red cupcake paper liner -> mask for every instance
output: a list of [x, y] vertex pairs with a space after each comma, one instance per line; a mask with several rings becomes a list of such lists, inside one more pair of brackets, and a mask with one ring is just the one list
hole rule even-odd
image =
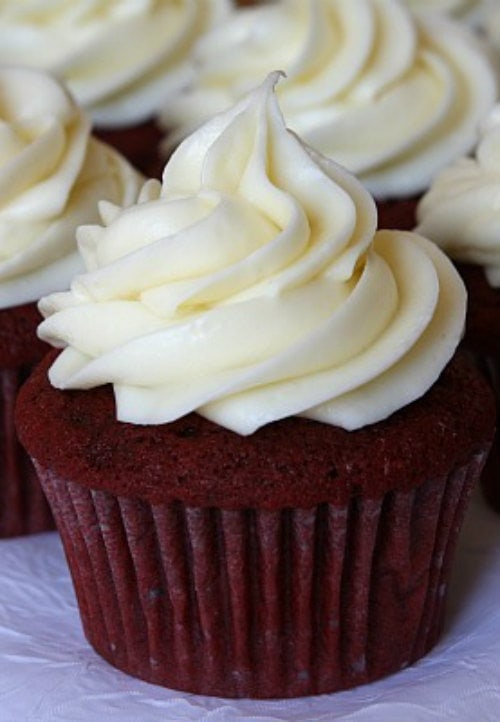
[[267, 698], [299, 696], [331, 692], [362, 684], [403, 668], [420, 658], [435, 644], [441, 629], [449, 574], [455, 545], [473, 483], [479, 476], [486, 454], [480, 454], [445, 478], [431, 480], [412, 491], [391, 491], [379, 499], [353, 498], [347, 507], [324, 503], [310, 509], [285, 508], [275, 511], [252, 509], [229, 510], [188, 506], [178, 501], [159, 505], [113, 495], [60, 479], [40, 468], [39, 473], [59, 527], [72, 575], [86, 636], [98, 653], [119, 669], [150, 682], [185, 691], [218, 696]]
[[1, 391], [0, 397], [1, 424], [0, 431], [0, 537], [10, 537], [55, 529], [51, 511], [37, 477], [33, 464], [18, 440], [14, 425], [14, 407], [18, 389], [29, 374], [31, 367], [23, 366], [18, 368], [0, 370]]

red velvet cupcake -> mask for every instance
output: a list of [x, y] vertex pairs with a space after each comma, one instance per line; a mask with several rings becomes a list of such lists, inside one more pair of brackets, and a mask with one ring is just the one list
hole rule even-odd
[[41, 72], [17, 68], [5, 68], [0, 71], [0, 99], [2, 123], [0, 183], [3, 187], [0, 214], [1, 257], [0, 264], [0, 372], [2, 379], [0, 398], [3, 421], [0, 434], [0, 537], [36, 532], [53, 528], [52, 518], [31, 463], [18, 442], [13, 425], [14, 401], [18, 387], [49, 348], [36, 337], [36, 328], [41, 319], [35, 303], [44, 293], [68, 287], [71, 278], [82, 266], [73, 236], [79, 223], [98, 219], [97, 203], [101, 198], [130, 204], [137, 196], [140, 178], [119, 155], [90, 137], [89, 122], [64, 89], [51, 77]]
[[434, 645], [442, 625], [446, 590], [456, 540], [473, 483], [479, 475], [493, 432], [494, 405], [487, 384], [464, 360], [454, 358], [465, 316], [465, 290], [453, 266], [434, 245], [413, 233], [376, 232], [375, 204], [360, 184], [344, 170], [316, 154], [286, 130], [273, 91], [273, 77], [228, 112], [213, 119], [179, 147], [164, 170], [163, 185], [150, 180], [136, 206], [122, 210], [107, 205], [104, 226], [79, 229], [79, 237], [88, 272], [75, 279], [69, 292], [43, 298], [40, 337], [61, 349], [38, 368], [20, 392], [17, 415], [19, 433], [39, 472], [64, 542], [87, 638], [99, 653], [118, 668], [148, 681], [192, 692], [233, 697], [283, 697], [335, 691], [373, 680], [414, 662]]
[[[498, 209], [498, 200], [500, 196], [500, 116], [497, 108], [485, 122], [481, 140], [473, 158], [462, 158], [440, 173], [418, 207], [419, 230], [437, 243], [455, 262], [468, 290], [468, 307], [464, 345], [494, 387], [498, 407], [500, 403], [500, 213]], [[497, 435], [483, 478], [483, 485], [486, 496], [492, 505], [500, 512], [500, 445]]]

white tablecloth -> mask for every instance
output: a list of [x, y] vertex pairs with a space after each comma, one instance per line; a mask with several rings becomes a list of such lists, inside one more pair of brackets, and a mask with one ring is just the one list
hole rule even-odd
[[98, 657], [88, 646], [82, 634], [76, 605], [59, 538], [53, 533], [0, 542], [0, 722], [108, 722], [182, 722], [186, 721], [221, 722], [329, 721], [344, 722], [500, 722], [500, 516], [488, 511], [478, 494], [474, 499], [461, 539], [450, 596], [447, 629], [438, 647], [417, 665], [382, 681], [347, 692], [297, 700], [276, 701], [222, 700], [178, 693], [138, 681], [114, 669]]

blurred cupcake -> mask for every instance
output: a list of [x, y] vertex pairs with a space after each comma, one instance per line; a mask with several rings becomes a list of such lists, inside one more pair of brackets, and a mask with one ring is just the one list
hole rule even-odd
[[495, 4], [497, 4], [497, 0], [403, 0], [414, 12], [436, 12], [448, 14], [460, 21], [464, 21], [473, 26], [482, 25], [487, 11]]
[[160, 133], [152, 121], [165, 96], [184, 84], [190, 76], [190, 52], [196, 39], [226, 14], [231, 0], [137, 0], [109, 0], [105, 3], [82, 0], [47, 2], [43, 0], [4, 0], [0, 7], [0, 64], [27, 65], [49, 71], [64, 80], [79, 104], [89, 112], [102, 138], [116, 147], [137, 167], [150, 176], [160, 171], [157, 149]]
[[450, 260], [433, 244], [411, 232], [376, 232], [376, 207], [365, 189], [348, 172], [301, 143], [285, 126], [273, 91], [277, 76], [273, 74], [263, 85], [187, 139], [172, 156], [160, 183], [146, 183], [138, 204], [126, 210], [103, 206], [103, 225], [79, 228], [79, 246], [88, 270], [74, 279], [70, 291], [43, 299], [40, 337], [63, 351], [47, 358], [22, 389], [17, 406], [19, 434], [33, 458], [54, 511], [69, 561], [86, 636], [98, 652], [118, 668], [154, 683], [198, 693], [226, 696], [281, 697], [330, 692], [367, 682], [411, 664], [433, 646], [440, 632], [453, 551], [470, 491], [483, 463], [493, 430], [493, 400], [483, 377], [454, 354], [465, 320], [465, 289]]
[[[422, 199], [418, 208], [419, 230], [440, 245], [442, 249], [454, 259], [467, 287], [469, 300], [466, 332], [464, 344], [474, 355], [496, 389], [497, 403], [500, 403], [500, 105], [491, 114], [485, 124], [480, 143], [473, 158], [462, 158], [440, 173], [435, 179], [430, 190]], [[496, 442], [484, 477], [486, 492], [490, 501], [500, 510], [500, 450]]]
[[500, 75], [500, 5], [496, 0], [492, 0], [484, 14], [485, 16], [481, 28], [484, 36], [491, 50], [493, 57], [493, 61], [497, 74]]
[[38, 71], [14, 68], [0, 68], [0, 191], [2, 199], [0, 210], [0, 366], [2, 389], [0, 396], [3, 422], [0, 432], [0, 537], [44, 530], [52, 525], [51, 517], [31, 464], [18, 443], [13, 424], [13, 406], [17, 390], [35, 362], [40, 360], [48, 348], [36, 338], [36, 328], [41, 319], [35, 303], [44, 293], [69, 288], [70, 278], [84, 266], [77, 252], [74, 237], [77, 225], [98, 219], [97, 203], [101, 198], [128, 205], [136, 200], [140, 177], [116, 152], [90, 137], [89, 122], [62, 87], [51, 77]]
[[203, 37], [196, 47], [197, 74], [189, 87], [169, 101], [162, 114], [163, 127], [174, 132], [166, 138], [166, 148], [193, 129], [208, 116], [231, 105], [270, 70], [279, 67], [288, 74], [278, 91], [287, 125], [315, 149], [354, 171], [379, 202], [380, 227], [413, 228], [415, 200], [429, 185], [434, 174], [448, 162], [471, 149], [476, 142], [477, 126], [496, 99], [496, 83], [492, 69], [473, 34], [443, 18], [417, 19], [397, 0], [310, 0], [281, 0], [238, 10], [222, 26]]

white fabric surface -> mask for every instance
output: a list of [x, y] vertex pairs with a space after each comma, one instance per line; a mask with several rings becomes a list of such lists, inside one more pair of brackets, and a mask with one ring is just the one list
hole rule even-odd
[[0, 542], [0, 722], [99, 722], [103, 721], [136, 722], [307, 722], [498, 722], [500, 718], [500, 517], [488, 510], [477, 493], [462, 534], [450, 596], [446, 633], [435, 650], [417, 665], [382, 681], [347, 692], [296, 700], [275, 701], [223, 700], [179, 693], [144, 683], [119, 672], [98, 657], [87, 644], [82, 634], [76, 605], [59, 538], [53, 533]]

